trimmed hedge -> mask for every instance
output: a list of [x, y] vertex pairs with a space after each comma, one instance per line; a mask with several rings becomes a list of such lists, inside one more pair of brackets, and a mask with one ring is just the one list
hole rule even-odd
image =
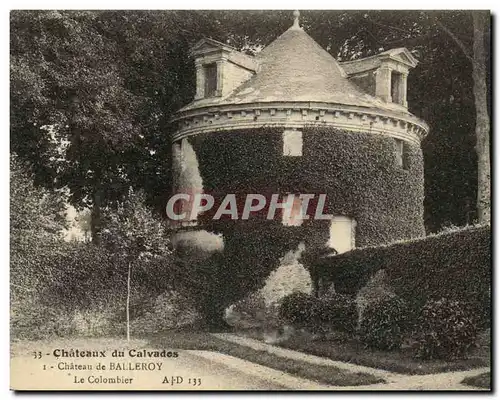
[[299, 327], [308, 327], [312, 325], [316, 325], [316, 320], [315, 306], [318, 300], [311, 295], [300, 292], [295, 292], [283, 298], [279, 308], [279, 318], [292, 325]]
[[[36, 243], [17, 241], [11, 250], [11, 332], [13, 336], [34, 339], [44, 338], [53, 335], [87, 334], [102, 329], [112, 329], [102, 334], [114, 334], [124, 329], [123, 323], [126, 319], [126, 307], [128, 264], [127, 260], [103, 247], [91, 243], [71, 242], [46, 242]], [[138, 318], [153, 309], [157, 296], [172, 287], [174, 282], [170, 256], [147, 261], [137, 261], [132, 266], [130, 308], [131, 319]], [[29, 243], [32, 249], [26, 248]]]
[[316, 305], [317, 321], [318, 325], [328, 329], [331, 328], [335, 330], [352, 334], [356, 328], [358, 316], [356, 305], [354, 298], [336, 293], [335, 294], [319, 298]]
[[442, 298], [467, 302], [481, 319], [484, 324], [488, 324], [490, 311], [491, 267], [491, 234], [489, 226], [469, 228], [449, 233], [432, 236], [419, 240], [397, 243], [387, 246], [359, 249], [333, 257], [317, 260], [311, 268], [313, 280], [322, 278], [324, 282], [334, 282], [336, 290], [341, 293], [356, 294], [380, 268], [385, 270], [390, 284], [396, 293], [414, 306], [422, 306], [429, 300], [438, 300]]
[[311, 295], [299, 292], [295, 292], [283, 298], [279, 308], [279, 318], [285, 322], [300, 328], [307, 328], [314, 332], [326, 331], [330, 329], [351, 334], [355, 331], [357, 319], [357, 312], [355, 303], [353, 298], [336, 294], [328, 296], [317, 298]]

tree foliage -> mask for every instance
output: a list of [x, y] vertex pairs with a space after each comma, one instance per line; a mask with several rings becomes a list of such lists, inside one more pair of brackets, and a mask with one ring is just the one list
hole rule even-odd
[[10, 235], [12, 243], [17, 243], [21, 240], [30, 240], [37, 241], [61, 239], [61, 232], [65, 227], [65, 222], [64, 213], [65, 209], [62, 195], [36, 186], [34, 184], [32, 175], [27, 166], [22, 163], [16, 155], [11, 155], [10, 162]]
[[62, 245], [62, 231], [65, 227], [64, 213], [65, 209], [62, 197], [58, 194], [34, 185], [33, 176], [28, 167], [15, 155], [11, 155], [10, 162], [10, 285], [11, 307], [11, 321], [15, 332], [17, 326], [22, 330], [23, 322], [26, 318], [37, 321], [44, 318], [33, 310], [33, 306], [39, 299], [43, 287], [42, 283], [51, 278], [50, 262], [55, 252], [59, 251]]
[[116, 209], [109, 212], [106, 217], [106, 227], [101, 234], [103, 238], [103, 244], [116, 254], [122, 254], [128, 257], [137, 258], [141, 257], [145, 260], [154, 257], [159, 257], [170, 254], [169, 247], [169, 239], [164, 224], [161, 219], [153, 215], [150, 208], [145, 204], [145, 196], [143, 192], [135, 192], [130, 188], [127, 198], [123, 201], [118, 203]]

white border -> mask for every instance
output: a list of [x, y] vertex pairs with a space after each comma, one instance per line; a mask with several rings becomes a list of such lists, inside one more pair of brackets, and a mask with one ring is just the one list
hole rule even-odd
[[[139, 3], [125, 0], [115, 1], [92, 0], [71, 2], [59, 0], [39, 2], [31, 0], [8, 0], [2, 3], [1, 43], [3, 60], [1, 64], [2, 121], [3, 133], [0, 137], [2, 141], [0, 145], [4, 153], [0, 175], [3, 189], [0, 203], [2, 211], [1, 228], [1, 246], [3, 259], [2, 268], [3, 277], [2, 281], [3, 287], [1, 300], [0, 315], [4, 327], [1, 331], [3, 348], [1, 355], [2, 366], [0, 376], [0, 387], [3, 393], [13, 397], [13, 392], [8, 392], [9, 378], [9, 345], [8, 328], [9, 306], [8, 285], [9, 223], [9, 186], [8, 157], [9, 141], [9, 87], [8, 81], [9, 71], [8, 67], [9, 51], [9, 9], [16, 9], [171, 9], [291, 9], [330, 9], [334, 6], [338, 6], [345, 10], [371, 9], [375, 6], [379, 9], [425, 9], [430, 10], [451, 9], [491, 9], [495, 15], [498, 8], [498, 1], [488, 0], [477, 0], [473, 2], [462, 0], [448, 1], [422, 0], [417, 3], [385, 0], [375, 2], [364, 0], [352, 0], [348, 2], [338, 2], [311, 0], [304, 2], [299, 2], [295, 0], [285, 1], [276, 1], [271, 4], [267, 1], [261, 0], [255, 0], [251, 2], [241, 2], [216, 0], [209, 2], [196, 1], [168, 2], [157, 0], [144, 0]], [[97, 398], [122, 397], [124, 392], [114, 394], [105, 394], [94, 395]], [[450, 398], [455, 395], [449, 394], [445, 396], [432, 393], [423, 393], [427, 397]], [[185, 398], [198, 396], [173, 394], [169, 393], [169, 398]], [[493, 154], [499, 154], [500, 140], [496, 138]], [[70, 394], [56, 395], [61, 399], [70, 398]], [[494, 40], [494, 55], [498, 48], [498, 42]], [[345, 398], [347, 394], [335, 394], [337, 398]], [[497, 179], [500, 174], [495, 165], [495, 175]], [[496, 102], [493, 116], [498, 110], [498, 102]], [[498, 84], [498, 79], [495, 79], [494, 93]], [[57, 397], [53, 393], [51, 396], [47, 394], [43, 397]], [[218, 396], [218, 393], [204, 396]], [[377, 395], [385, 397], [385, 392]], [[399, 393], [398, 397], [405, 395]], [[494, 281], [495, 287], [499, 287]], [[251, 394], [246, 396], [255, 397]], [[495, 276], [499, 276], [498, 271]]]

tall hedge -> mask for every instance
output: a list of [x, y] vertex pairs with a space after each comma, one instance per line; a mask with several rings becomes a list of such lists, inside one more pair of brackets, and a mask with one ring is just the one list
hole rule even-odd
[[491, 228], [487, 226], [470, 228], [428, 237], [423, 239], [397, 243], [388, 246], [372, 247], [354, 250], [334, 257], [319, 259], [312, 267], [314, 279], [322, 278], [325, 282], [334, 282], [336, 290], [342, 293], [353, 294], [363, 287], [374, 273], [381, 269], [385, 270], [390, 284], [397, 294], [414, 304], [424, 304], [427, 300], [444, 298], [469, 302], [477, 314], [487, 320], [489, 316], [491, 284]]
[[[257, 193], [267, 195], [274, 193], [297, 193], [328, 194], [326, 212], [353, 217], [357, 221], [356, 246], [378, 245], [401, 239], [415, 238], [424, 235], [423, 214], [423, 197], [424, 193], [422, 152], [419, 146], [411, 144], [405, 146], [408, 151], [406, 159], [409, 168], [405, 169], [397, 165], [394, 139], [376, 134], [348, 132], [326, 127], [308, 127], [303, 129], [303, 155], [299, 157], [283, 157], [282, 128], [269, 127], [260, 129], [215, 132], [197, 135], [189, 139], [195, 149], [205, 192], [211, 193], [222, 199], [227, 193], [238, 193], [242, 195], [240, 205], [244, 201], [243, 196], [248, 193]], [[310, 213], [315, 212], [312, 206]]]

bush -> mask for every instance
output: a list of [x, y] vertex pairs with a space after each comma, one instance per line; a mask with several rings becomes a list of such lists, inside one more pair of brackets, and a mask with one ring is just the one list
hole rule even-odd
[[316, 305], [317, 299], [310, 295], [300, 292], [296, 292], [284, 297], [282, 300], [279, 310], [279, 317], [285, 322], [292, 325], [303, 327], [310, 326], [316, 316]]
[[390, 299], [372, 304], [365, 310], [364, 315], [359, 328], [359, 338], [366, 346], [382, 350], [388, 350], [399, 349], [403, 341], [404, 335], [411, 321], [409, 321], [409, 309], [405, 301], [398, 297], [394, 297]]
[[113, 335], [124, 335], [126, 331], [126, 326], [124, 322], [118, 320], [117, 316], [121, 307], [119, 305], [109, 304], [108, 305], [89, 309], [75, 309], [72, 313], [68, 313], [68, 315], [71, 319], [75, 335], [87, 337], [100, 337]]
[[193, 326], [198, 322], [199, 316], [196, 311], [193, 302], [185, 295], [182, 292], [170, 290], [163, 293], [157, 296], [150, 308], [146, 311], [139, 318], [135, 319], [131, 322], [131, 330], [133, 335], [138, 335], [155, 333], [171, 329], [175, 329], [189, 326]]
[[11, 302], [10, 319], [10, 332], [11, 338], [20, 339], [38, 340], [53, 337], [62, 337], [70, 335], [75, 332], [71, 316], [62, 310], [42, 304], [39, 299], [25, 298]]
[[417, 342], [416, 347], [416, 357], [426, 359], [452, 359], [463, 358], [469, 349], [475, 345], [479, 329], [478, 320], [474, 317], [469, 306], [462, 302], [445, 299], [428, 301], [423, 308], [417, 323], [418, 331], [416, 335]]
[[259, 292], [255, 292], [227, 308], [225, 318], [229, 325], [239, 327], [237, 328], [261, 327], [266, 323], [267, 313], [265, 300]]
[[[124, 332], [123, 324], [126, 320], [126, 303], [128, 266], [125, 259], [114, 254], [105, 247], [92, 244], [69, 242], [34, 243], [28, 248], [19, 241], [14, 245], [11, 266], [11, 293], [12, 313], [11, 324], [14, 337], [25, 337], [38, 338], [54, 336], [67, 336], [73, 334], [88, 336], [97, 336]], [[150, 261], [137, 261], [132, 267], [130, 309], [132, 319], [136, 319], [153, 308], [156, 297], [163, 292], [172, 282], [168, 258], [156, 258]]]
[[307, 294], [297, 292], [283, 298], [279, 311], [279, 317], [285, 322], [298, 327], [307, 328], [315, 332], [319, 332], [331, 329], [338, 331], [350, 333], [354, 332], [357, 319], [357, 312], [354, 300], [350, 297], [337, 294], [320, 298], [319, 299]]
[[330, 328], [337, 331], [351, 333], [355, 331], [357, 320], [357, 310], [355, 301], [352, 297], [339, 294], [334, 294], [316, 300], [314, 314], [317, 319], [317, 323], [321, 325], [324, 328]]
[[396, 294], [411, 304], [422, 306], [430, 299], [446, 298], [470, 303], [476, 315], [482, 315], [482, 324], [487, 325], [490, 311], [491, 265], [491, 228], [487, 226], [469, 228], [411, 241], [396, 243], [388, 246], [359, 249], [329, 258], [318, 258], [312, 267], [311, 275], [326, 282], [334, 282], [337, 291], [346, 294], [355, 294], [364, 287], [372, 276], [382, 268], [386, 271], [389, 284]]

